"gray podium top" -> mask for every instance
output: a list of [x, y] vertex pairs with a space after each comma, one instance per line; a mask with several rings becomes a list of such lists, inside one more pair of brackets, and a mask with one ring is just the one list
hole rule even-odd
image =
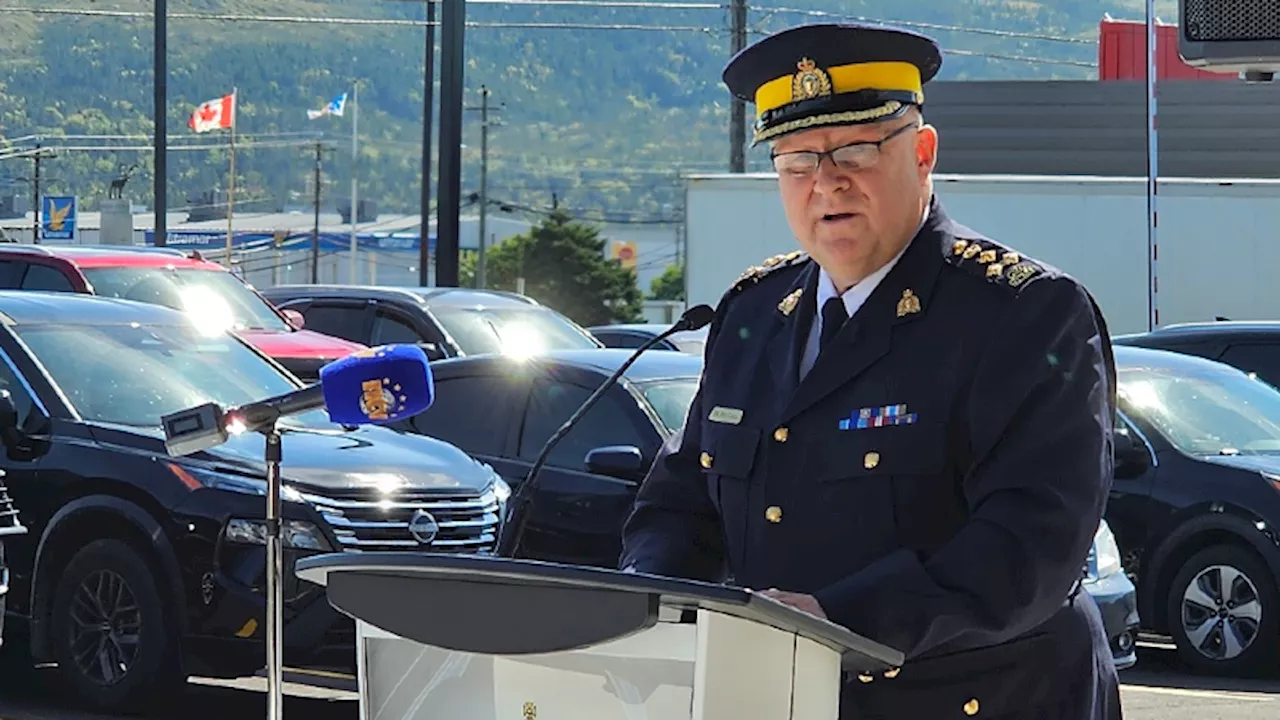
[[841, 653], [844, 667], [858, 671], [875, 671], [902, 665], [901, 652], [859, 636], [845, 628], [742, 588], [600, 568], [495, 557], [404, 552], [383, 552], [363, 554], [333, 553], [298, 560], [294, 569], [298, 578], [327, 587], [328, 600], [337, 610], [400, 636], [445, 649], [483, 654], [519, 654], [560, 652], [588, 647], [655, 626], [660, 608], [692, 611], [700, 608], [765, 624], [815, 641]]

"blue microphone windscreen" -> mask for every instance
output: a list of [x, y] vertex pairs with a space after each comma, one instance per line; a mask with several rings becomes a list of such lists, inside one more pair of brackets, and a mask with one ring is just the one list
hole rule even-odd
[[320, 372], [320, 381], [327, 412], [332, 422], [351, 425], [389, 423], [413, 416], [426, 410], [433, 402], [433, 382], [428, 359], [424, 351], [416, 345], [399, 344], [374, 347], [360, 351], [324, 366]]

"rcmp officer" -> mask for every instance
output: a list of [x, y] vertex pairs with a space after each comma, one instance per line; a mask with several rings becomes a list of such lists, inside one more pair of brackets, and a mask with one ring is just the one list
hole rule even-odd
[[973, 717], [1080, 720], [1121, 717], [1117, 679], [1097, 608], [1078, 583], [1110, 489], [1115, 370], [1106, 326], [1091, 296], [1074, 279], [949, 219], [931, 188], [939, 134], [922, 120], [923, 86], [941, 67], [940, 49], [928, 37], [880, 27], [823, 24], [793, 28], [762, 40], [733, 58], [723, 75], [730, 91], [756, 105], [755, 143], [769, 142], [787, 219], [803, 250], [772, 258], [746, 272], [720, 300], [707, 342], [702, 382], [682, 431], [664, 448], [641, 489], [624, 531], [623, 569], [738, 584], [752, 588], [903, 652], [907, 662], [887, 672], [849, 674], [841, 691], [841, 718], [928, 720]]

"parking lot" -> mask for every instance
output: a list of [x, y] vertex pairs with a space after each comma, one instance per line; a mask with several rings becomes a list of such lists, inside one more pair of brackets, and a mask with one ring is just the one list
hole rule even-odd
[[[1158, 646], [1146, 645], [1140, 647], [1139, 665], [1122, 674], [1125, 720], [1271, 720], [1280, 716], [1280, 672], [1273, 680], [1251, 680], [1193, 677], [1178, 671], [1173, 651]], [[260, 678], [247, 678], [228, 682], [193, 679], [187, 699], [183, 699], [180, 717], [191, 720], [222, 719], [229, 717], [263, 717], [266, 711], [265, 681]], [[81, 713], [60, 704], [28, 683], [16, 683], [7, 677], [0, 680], [0, 720], [108, 720], [111, 716]], [[286, 683], [285, 714], [315, 720], [357, 720], [359, 715], [356, 697], [352, 692]]]

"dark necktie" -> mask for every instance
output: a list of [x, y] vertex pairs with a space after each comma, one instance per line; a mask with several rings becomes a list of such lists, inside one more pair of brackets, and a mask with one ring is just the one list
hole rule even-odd
[[838, 297], [832, 297], [825, 302], [822, 309], [822, 328], [821, 332], [819, 354], [825, 350], [838, 333], [848, 319], [847, 309], [842, 298]]

